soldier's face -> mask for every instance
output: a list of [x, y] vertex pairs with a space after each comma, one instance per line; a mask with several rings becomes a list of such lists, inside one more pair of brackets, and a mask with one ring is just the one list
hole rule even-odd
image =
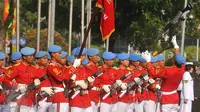
[[23, 56], [24, 61], [28, 63], [28, 64], [32, 64], [34, 60], [34, 56], [33, 55], [29, 55], [27, 56]]
[[146, 68], [146, 62], [141, 62], [141, 66], [144, 68]]
[[42, 66], [46, 67], [48, 64], [48, 59], [45, 55], [45, 57], [43, 57], [37, 60], [37, 63], [41, 65]]
[[153, 64], [152, 62], [153, 67], [156, 68], [157, 68], [158, 64], [158, 62], [154, 62]]
[[164, 67], [164, 61], [159, 61], [158, 64], [162, 67]]
[[61, 58], [61, 63], [62, 65], [66, 65], [66, 58]]
[[18, 60], [13, 61], [13, 64], [18, 64], [22, 62], [22, 59], [18, 59]]
[[99, 59], [98, 55], [94, 55], [96, 56], [89, 56], [90, 62], [91, 60], [94, 64], [98, 63], [98, 57]]
[[133, 64], [132, 65], [135, 67], [139, 67], [140, 62], [139, 61], [135, 61], [131, 63]]
[[0, 67], [2, 67], [4, 63], [4, 59], [0, 60]]
[[106, 60], [104, 61], [105, 63], [108, 67], [112, 67], [113, 65], [114, 60]]
[[52, 58], [53, 58], [58, 62], [60, 62], [61, 58], [61, 52], [54, 52], [56, 53], [52, 53]]
[[129, 59], [124, 60], [120, 61], [123, 66], [128, 67], [129, 65]]
[[86, 55], [82, 55], [80, 57], [82, 63], [85, 59]]

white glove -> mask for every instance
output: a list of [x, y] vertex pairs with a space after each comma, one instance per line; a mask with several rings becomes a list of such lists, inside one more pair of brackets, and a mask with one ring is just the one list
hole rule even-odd
[[186, 11], [183, 13], [181, 17], [184, 17], [182, 18], [186, 19], [186, 15], [191, 12], [190, 11], [189, 9], [188, 11]]
[[116, 80], [117, 85], [120, 86], [121, 86], [122, 82], [121, 80]]
[[81, 59], [75, 59], [74, 62], [73, 67], [77, 68], [78, 67], [81, 65]]
[[20, 90], [21, 93], [25, 93], [27, 89], [27, 85], [25, 84], [18, 84], [17, 90]]
[[71, 78], [72, 81], [73, 79], [73, 82], [76, 78], [76, 74], [73, 74]]
[[161, 86], [158, 84], [156, 84], [156, 89], [161, 89]]
[[41, 90], [42, 91], [46, 92], [49, 96], [50, 94], [50, 96], [54, 94], [53, 91], [54, 90], [50, 87], [42, 87]]
[[175, 49], [179, 49], [179, 47], [176, 40], [176, 35], [173, 36], [171, 41]]
[[87, 79], [89, 83], [93, 83], [95, 79], [95, 78], [91, 76], [90, 75]]
[[41, 82], [40, 81], [39, 79], [35, 79], [34, 81], [34, 85], [37, 86], [39, 86]]
[[103, 85], [103, 87], [102, 87], [105, 92], [108, 93], [110, 92], [110, 87], [112, 86], [108, 85]]
[[75, 84], [77, 86], [79, 86], [83, 89], [87, 89], [88, 87], [88, 86], [85, 82], [84, 80], [78, 80], [80, 81], [76, 81]]
[[126, 90], [127, 88], [127, 83], [122, 83], [121, 86], [122, 90]]
[[3, 89], [1, 84], [0, 86], [0, 90], [2, 90]]
[[148, 62], [151, 62], [151, 54], [147, 51], [143, 52], [142, 52], [141, 56]]

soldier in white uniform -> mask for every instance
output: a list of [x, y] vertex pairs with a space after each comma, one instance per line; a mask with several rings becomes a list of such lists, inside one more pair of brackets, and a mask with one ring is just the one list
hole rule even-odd
[[186, 65], [185, 68], [185, 72], [183, 76], [182, 83], [183, 87], [182, 88], [181, 97], [180, 112], [191, 112], [192, 110], [192, 101], [194, 101], [194, 90], [193, 86], [194, 86], [192, 77], [191, 77], [190, 73], [194, 72], [193, 71], [192, 65], [190, 64], [188, 65]]

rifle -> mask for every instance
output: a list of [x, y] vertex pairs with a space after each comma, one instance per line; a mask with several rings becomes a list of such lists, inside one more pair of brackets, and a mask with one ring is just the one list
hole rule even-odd
[[[81, 91], [82, 88], [80, 86], [76, 86], [76, 87], [72, 89], [72, 90], [68, 92], [68, 97], [72, 99], [73, 99], [73, 96], [76, 91], [80, 90], [78, 93], [77, 92], [75, 96], [80, 92], [81, 97], [83, 94]], [[90, 77], [92, 77], [96, 78], [100, 76], [105, 72], [101, 70], [98, 71], [94, 74]], [[89, 82], [86, 78], [86, 80], [84, 80], [86, 84], [89, 84]], [[67, 91], [66, 90], [66, 92], [67, 92]]]
[[163, 49], [162, 49], [156, 54], [159, 54], [163, 52], [165, 50], [172, 48], [172, 45], [168, 43], [171, 43], [172, 36], [174, 36], [176, 32], [176, 28], [178, 23], [180, 23], [180, 22], [185, 20], [183, 17], [184, 14], [185, 16], [188, 12], [189, 11], [192, 9], [192, 5], [190, 4], [188, 4], [185, 8], [178, 12], [176, 16], [166, 25], [161, 34], [160, 37], [164, 37], [162, 36], [165, 35], [169, 34], [169, 38], [170, 39], [166, 40], [163, 38], [160, 40], [163, 42], [161, 42]]
[[[119, 85], [118, 86], [117, 82], [115, 82], [111, 85], [110, 90], [110, 91], [111, 92], [107, 93], [103, 90], [102, 92], [101, 90], [100, 96], [103, 100], [108, 97], [109, 94], [112, 98], [112, 92], [115, 91], [117, 90], [115, 89], [117, 89]], [[128, 72], [128, 73], [124, 75], [120, 78], [118, 79], [122, 81], [125, 80], [130, 74], [131, 76], [131, 72]]]
[[[127, 90], [122, 92], [119, 96], [121, 98], [125, 93], [128, 94], [129, 93], [129, 89], [133, 87], [135, 86], [133, 85], [139, 84], [137, 85], [142, 85], [143, 84], [143, 80], [141, 78], [137, 77], [136, 76], [133, 80], [127, 83]], [[117, 92], [119, 93], [123, 90], [120, 88], [121, 89]], [[145, 74], [140, 75], [142, 76], [146, 76], [146, 72]]]
[[[20, 92], [20, 90], [15, 91], [17, 90], [15, 90], [13, 91], [8, 95], [7, 100], [8, 102], [12, 101], [18, 97], [19, 96], [23, 94], [23, 93]], [[33, 82], [29, 84], [27, 88], [26, 95], [28, 91], [33, 90], [36, 88], [39, 88], [33, 84], [35, 83]], [[47, 76], [45, 75], [42, 77], [38, 79], [41, 81], [41, 82], [47, 78]]]

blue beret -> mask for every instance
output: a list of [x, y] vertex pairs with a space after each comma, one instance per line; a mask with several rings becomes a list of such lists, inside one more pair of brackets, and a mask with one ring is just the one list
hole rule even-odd
[[66, 58], [67, 54], [67, 52], [63, 51], [61, 51], [61, 58]]
[[98, 49], [94, 48], [89, 48], [86, 53], [88, 56], [93, 56], [98, 55], [99, 51]]
[[88, 58], [85, 58], [83, 62], [82, 61], [82, 65], [87, 65], [89, 61]]
[[111, 52], [106, 52], [108, 51], [104, 52], [102, 55], [102, 58], [106, 60], [111, 60], [115, 58], [116, 56], [117, 55]]
[[[72, 51], [72, 54], [76, 56], [78, 56], [81, 48], [80, 47], [76, 47], [78, 48], [74, 48]], [[87, 51], [86, 48], [83, 48], [82, 55], [86, 54]]]
[[136, 54], [131, 54], [130, 57], [130, 61], [139, 61], [140, 57], [141, 59], [140, 55]]
[[51, 59], [51, 55], [47, 52], [47, 57], [49, 61]]
[[151, 62], [154, 63], [158, 61], [158, 58], [155, 56], [151, 56]]
[[13, 61], [20, 59], [22, 56], [21, 52], [14, 52], [13, 54], [12, 52], [11, 59]]
[[117, 56], [119, 60], [123, 60], [131, 58], [130, 57], [130, 55], [126, 53], [120, 53], [122, 54], [118, 54]]
[[73, 65], [75, 58], [74, 56], [69, 56], [66, 58], [66, 62], [71, 62]]
[[165, 60], [165, 56], [161, 55], [157, 55], [158, 61], [164, 61]]
[[22, 56], [23, 55], [28, 56], [29, 55], [33, 55], [35, 53], [35, 49], [33, 48], [27, 47], [25, 47], [21, 49]]
[[53, 45], [48, 48], [48, 52], [53, 52], [51, 53], [58, 52], [59, 52], [63, 49], [59, 46], [57, 45]]
[[185, 63], [185, 59], [183, 55], [181, 53], [177, 53], [175, 56], [175, 59], [178, 64], [184, 64]]
[[145, 63], [147, 61], [142, 57], [140, 57], [139, 60], [139, 62]]
[[5, 53], [4, 53], [0, 51], [0, 60], [5, 59], [6, 56]]
[[47, 52], [43, 51], [40, 51], [36, 53], [35, 58], [41, 58], [45, 56], [48, 56]]

